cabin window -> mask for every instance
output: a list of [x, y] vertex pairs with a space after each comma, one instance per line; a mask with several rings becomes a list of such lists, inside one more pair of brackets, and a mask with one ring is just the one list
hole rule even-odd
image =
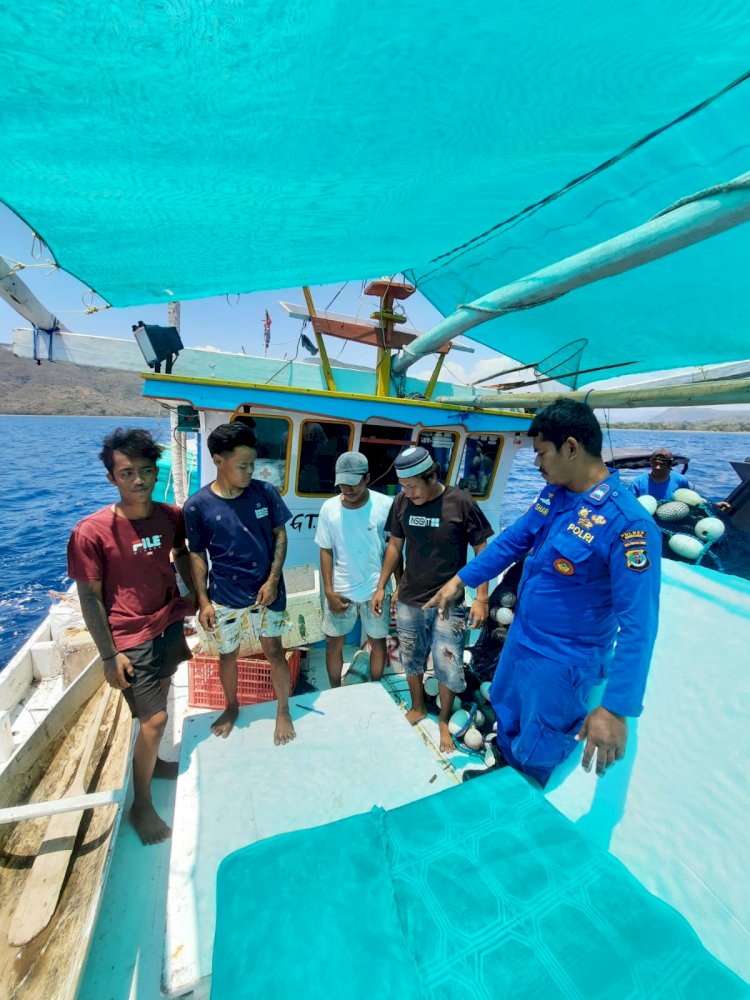
[[238, 415], [234, 419], [247, 425], [254, 431], [257, 441], [257, 455], [253, 478], [271, 483], [282, 495], [288, 489], [289, 449], [288, 445], [292, 424], [290, 419], [284, 417], [259, 415], [256, 411], [253, 415]]
[[467, 436], [460, 467], [458, 485], [479, 499], [486, 499], [490, 494], [503, 442], [502, 435], [471, 435]]
[[403, 449], [412, 443], [412, 428], [372, 422], [366, 422], [362, 428], [359, 449], [367, 458], [370, 471], [370, 488], [394, 497], [398, 489], [398, 481], [394, 468], [395, 459]]
[[300, 427], [297, 491], [298, 495], [330, 496], [338, 493], [335, 483], [335, 464], [339, 455], [351, 450], [353, 437], [353, 425], [349, 423], [328, 421], [304, 420]]
[[439, 466], [438, 478], [443, 483], [448, 482], [454, 461], [458, 438], [458, 434], [450, 431], [444, 431], [422, 430], [418, 436], [418, 444], [429, 451]]

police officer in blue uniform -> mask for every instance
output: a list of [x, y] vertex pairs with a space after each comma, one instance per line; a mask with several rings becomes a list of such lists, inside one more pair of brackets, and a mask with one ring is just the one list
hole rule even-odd
[[[515, 614], [492, 684], [490, 698], [497, 715], [497, 743], [505, 762], [545, 783], [554, 769], [585, 739], [582, 765], [588, 772], [595, 754], [598, 775], [624, 756], [627, 737], [627, 717], [639, 716], [657, 627], [661, 544], [659, 531], [651, 517], [621, 483], [617, 472], [609, 472], [601, 457], [602, 433], [593, 411], [585, 404], [560, 398], [536, 415], [528, 432], [536, 453], [536, 464], [547, 485], [528, 510], [442, 588], [428, 604], [443, 609], [463, 588], [487, 581], [527, 554]], [[606, 685], [600, 706], [588, 712], [591, 690], [606, 677]]]

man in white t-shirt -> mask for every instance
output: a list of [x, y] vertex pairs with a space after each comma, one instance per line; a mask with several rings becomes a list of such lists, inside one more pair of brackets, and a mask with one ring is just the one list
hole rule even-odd
[[390, 618], [387, 595], [382, 616], [376, 618], [369, 605], [377, 587], [387, 541], [385, 525], [393, 499], [368, 488], [370, 478], [367, 458], [359, 452], [348, 452], [338, 457], [335, 468], [335, 484], [339, 487], [340, 495], [325, 501], [320, 510], [315, 540], [320, 547], [320, 562], [325, 598], [323, 626], [326, 637], [326, 664], [331, 687], [341, 686], [344, 640], [359, 616], [363, 631], [371, 639], [372, 650], [370, 664], [372, 681], [380, 680], [386, 660]]

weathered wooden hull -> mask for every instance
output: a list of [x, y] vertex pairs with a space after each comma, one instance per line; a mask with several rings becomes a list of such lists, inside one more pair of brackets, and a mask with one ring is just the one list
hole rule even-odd
[[[129, 711], [115, 691], [109, 699], [86, 780], [87, 791], [121, 790], [114, 804], [84, 812], [58, 905], [48, 926], [22, 948], [9, 945], [8, 930], [49, 822], [47, 818], [30, 820], [0, 828], [0, 996], [21, 1000], [67, 1000], [74, 997], [86, 957], [122, 809], [131, 744], [132, 722]], [[101, 697], [101, 664], [97, 659], [85, 670], [19, 751], [0, 777], [0, 808], [30, 802], [43, 802], [63, 797], [76, 771], [88, 729], [94, 720]]]

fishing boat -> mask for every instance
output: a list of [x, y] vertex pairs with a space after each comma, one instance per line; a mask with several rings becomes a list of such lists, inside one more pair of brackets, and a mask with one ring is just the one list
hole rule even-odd
[[[20, 169], [16, 150], [28, 136], [28, 118], [15, 114], [0, 141], [0, 196], [48, 243], [58, 263], [116, 307], [347, 279], [366, 280], [375, 305], [369, 321], [318, 311], [310, 295], [285, 310], [314, 335], [315, 360], [291, 361], [182, 348], [175, 309], [166, 324], [137, 324], [135, 341], [72, 334], [53, 316], [32, 311], [32, 327], [15, 335], [15, 353], [45, 363], [101, 364], [144, 371], [144, 393], [173, 411], [175, 497], [185, 496], [185, 436], [198, 432], [198, 479], [210, 479], [205, 435], [228, 418], [253, 425], [260, 444], [256, 473], [276, 485], [291, 508], [289, 565], [316, 563], [313, 526], [339, 453], [356, 447], [369, 455], [375, 488], [395, 492], [392, 458], [408, 441], [430, 446], [446, 481], [468, 489], [496, 524], [513, 459], [528, 457], [525, 429], [554, 386], [597, 407], [748, 402], [743, 281], [730, 279], [743, 260], [750, 208], [746, 149], [736, 131], [748, 112], [747, 25], [739, 11], [710, 4], [689, 11], [671, 0], [655, 10], [574, 11], [546, 3], [505, 13], [483, 3], [473, 16], [400, 7], [355, 10], [333, 1], [301, 10], [213, 3], [106, 11], [92, 0], [59, 17], [53, 3], [18, 11], [7, 26], [14, 108], [35, 100], [34, 156]], [[436, 996], [457, 984], [477, 995], [599, 996], [593, 951], [612, 995], [718, 996], [745, 996], [750, 983], [745, 723], [738, 710], [749, 683], [740, 669], [750, 635], [750, 592], [744, 581], [678, 563], [665, 566], [661, 622], [644, 717], [633, 727], [627, 760], [599, 783], [578, 768], [536, 794], [510, 769], [455, 788], [470, 755], [439, 756], [429, 723], [412, 730], [402, 719], [403, 679], [391, 668], [384, 683], [325, 690], [320, 649], [312, 649], [291, 708], [299, 738], [281, 751], [271, 746], [269, 706], [249, 706], [228, 742], [210, 739], [210, 712], [186, 710], [188, 667], [176, 676], [172, 752], [181, 759], [177, 788], [159, 787], [155, 806], [174, 826], [173, 842], [144, 851], [125, 824], [119, 832], [79, 997], [303, 995]], [[426, 882], [405, 892], [412, 871], [429, 872], [433, 860], [407, 848], [411, 828], [423, 848], [439, 826], [442, 845], [472, 844], [448, 903]], [[458, 387], [440, 376], [459, 335], [500, 352], [494, 388]], [[417, 289], [445, 318], [425, 333], [400, 332], [405, 304]], [[704, 371], [700, 380], [667, 376], [639, 388], [595, 385], [604, 374], [642, 375], [687, 367]], [[330, 360], [326, 345], [335, 337], [370, 346], [377, 356], [366, 368]], [[355, 906], [364, 914], [375, 970], [350, 919]], [[638, 940], [610, 922], [614, 909], [649, 931]], [[322, 39], [333, 40], [325, 73], [310, 54]], [[410, 368], [429, 359], [432, 375], [413, 377]], [[184, 140], [158, 139], [165, 122]], [[717, 776], [716, 730], [726, 747]], [[721, 336], [713, 334], [720, 286]], [[565, 863], [544, 845], [566, 845]], [[64, 71], [47, 56], [65, 49]], [[393, 135], [408, 114], [411, 135]], [[331, 864], [336, 843], [345, 868]], [[490, 847], [500, 842], [510, 867]]]

